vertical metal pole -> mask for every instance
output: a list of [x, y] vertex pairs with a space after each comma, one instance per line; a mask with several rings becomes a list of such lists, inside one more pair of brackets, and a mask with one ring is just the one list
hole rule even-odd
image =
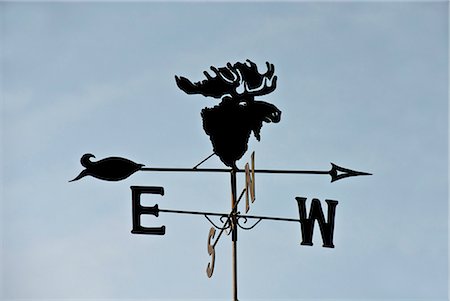
[[237, 200], [236, 191], [236, 170], [232, 168], [231, 173], [231, 201], [232, 215], [231, 219], [232, 239], [232, 275], [233, 297], [233, 301], [238, 301], [237, 292], [237, 216], [236, 218], [237, 213], [237, 209], [235, 206]]

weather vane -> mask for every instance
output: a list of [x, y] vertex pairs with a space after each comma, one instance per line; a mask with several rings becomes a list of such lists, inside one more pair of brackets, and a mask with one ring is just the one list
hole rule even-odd
[[[286, 174], [304, 174], [329, 175], [332, 182], [349, 177], [372, 174], [344, 168], [332, 163], [330, 170], [289, 170], [255, 169], [255, 152], [251, 153], [251, 162], [245, 164], [245, 169], [239, 169], [235, 163], [248, 151], [248, 143], [251, 132], [259, 142], [263, 123], [278, 123], [281, 119], [281, 111], [274, 105], [254, 98], [271, 93], [276, 89], [277, 78], [274, 65], [266, 62], [267, 72], [260, 73], [255, 63], [247, 59], [245, 63], [238, 62], [233, 65], [228, 62], [225, 67], [210, 67], [214, 77], [204, 70], [205, 80], [193, 83], [188, 78], [175, 76], [177, 86], [187, 94], [200, 94], [204, 96], [220, 99], [220, 103], [212, 108], [204, 108], [201, 112], [204, 130], [210, 138], [214, 153], [192, 168], [150, 167], [119, 157], [109, 157], [95, 162], [90, 159], [96, 157], [91, 154], [82, 155], [81, 164], [85, 168], [73, 181], [89, 176], [108, 181], [121, 181], [138, 171], [155, 172], [196, 172], [229, 173], [231, 181], [231, 212], [211, 212], [162, 209], [157, 206], [142, 206], [140, 200], [141, 194], [164, 194], [164, 188], [159, 186], [131, 186], [132, 196], [132, 234], [165, 235], [165, 226], [155, 227], [145, 227], [141, 225], [141, 215], [151, 215], [158, 217], [160, 213], [188, 214], [204, 216], [212, 225], [208, 234], [207, 251], [211, 258], [206, 268], [207, 277], [211, 277], [214, 271], [215, 257], [215, 248], [224, 232], [231, 236], [232, 244], [232, 280], [233, 300], [238, 300], [237, 287], [237, 245], [238, 229], [250, 230], [263, 220], [283, 221], [300, 223], [302, 240], [301, 245], [313, 245], [312, 239], [315, 221], [319, 226], [324, 247], [334, 248], [333, 240], [335, 213], [338, 202], [334, 200], [325, 200], [328, 212], [326, 219], [319, 199], [312, 199], [308, 215], [306, 207], [306, 197], [295, 197], [298, 205], [299, 219], [279, 217], [248, 215], [250, 203], [255, 201], [255, 173]], [[217, 155], [228, 168], [198, 168], [213, 155]], [[237, 190], [237, 173], [245, 173], [245, 185], [238, 197]], [[245, 193], [245, 215], [238, 210], [238, 206]], [[221, 225], [217, 225], [211, 218], [213, 216], [219, 217]], [[255, 220], [252, 226], [244, 226], [248, 220]], [[216, 228], [219, 232], [216, 237]]]

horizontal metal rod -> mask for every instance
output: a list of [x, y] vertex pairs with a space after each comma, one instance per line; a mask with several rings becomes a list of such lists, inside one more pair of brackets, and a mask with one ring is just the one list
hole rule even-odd
[[[159, 212], [170, 213], [184, 214], [197, 215], [219, 216], [227, 217], [230, 215], [225, 213], [209, 212], [192, 211], [180, 210], [163, 209], [159, 209]], [[296, 222], [300, 222], [300, 219], [285, 218], [277, 217], [264, 216], [248, 215], [237, 214], [236, 217], [238, 218], [240, 217], [250, 219], [259, 219], [266, 220], [283, 221]]]
[[241, 217], [249, 219], [256, 219], [267, 220], [282, 221], [297, 222], [301, 222], [301, 220], [299, 219], [286, 218], [274, 217], [264, 216], [246, 215], [242, 215], [238, 214], [237, 216], [238, 218]]
[[[209, 168], [167, 168], [147, 167], [143, 167], [139, 170], [146, 171], [172, 172], [227, 172], [227, 173], [231, 172], [231, 169]], [[255, 169], [255, 173], [278, 174], [330, 174], [330, 171], [324, 171], [302, 170], [283, 170], [261, 169]], [[235, 172], [246, 172], [242, 169], [239, 169]]]
[[229, 215], [225, 213], [207, 212], [192, 211], [180, 210], [162, 209], [158, 209], [159, 212], [169, 213], [186, 214], [195, 215], [199, 215], [218, 216], [222, 216], [226, 217]]

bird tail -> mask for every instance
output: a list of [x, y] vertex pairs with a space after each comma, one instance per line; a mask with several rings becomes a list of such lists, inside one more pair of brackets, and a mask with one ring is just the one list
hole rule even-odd
[[85, 175], [86, 177], [86, 170], [83, 170], [77, 177], [69, 181], [69, 182], [73, 182], [78, 180], [84, 177]]

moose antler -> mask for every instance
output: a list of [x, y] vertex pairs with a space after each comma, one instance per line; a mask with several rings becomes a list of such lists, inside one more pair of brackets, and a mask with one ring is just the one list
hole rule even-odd
[[[226, 67], [217, 68], [211, 65], [210, 69], [216, 74], [213, 78], [207, 71], [203, 72], [207, 79], [200, 82], [192, 83], [188, 78], [175, 76], [176, 82], [179, 88], [188, 94], [201, 94], [205, 96], [210, 96], [216, 98], [220, 98], [225, 95], [229, 95], [235, 99], [240, 99], [253, 100], [253, 97], [268, 94], [274, 91], [276, 87], [277, 76], [273, 76], [275, 70], [274, 65], [266, 61], [267, 71], [262, 74], [258, 72], [256, 64], [247, 59], [245, 63], [238, 62], [233, 65], [227, 63]], [[237, 92], [243, 86], [243, 92]]]
[[237, 63], [233, 66], [240, 71], [244, 80], [244, 92], [240, 94], [243, 96], [259, 96], [268, 94], [274, 91], [276, 87], [277, 76], [274, 76], [275, 69], [273, 64], [266, 62], [267, 72], [263, 74], [261, 74], [258, 72], [256, 64], [250, 61], [251, 60], [246, 60], [246, 63]]

